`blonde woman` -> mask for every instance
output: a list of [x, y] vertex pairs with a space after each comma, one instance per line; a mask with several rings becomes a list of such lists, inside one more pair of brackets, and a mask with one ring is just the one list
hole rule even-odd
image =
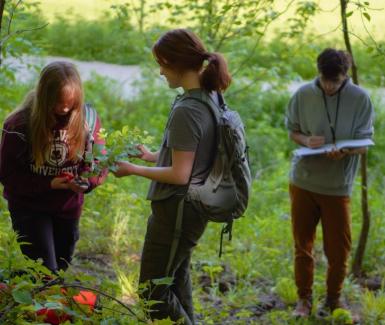
[[[80, 177], [81, 172], [87, 167], [82, 158], [87, 146], [91, 146], [91, 138], [96, 143], [102, 144], [102, 140], [97, 137], [101, 121], [96, 117], [93, 133], [86, 122], [85, 113], [86, 109], [83, 103], [83, 90], [79, 75], [74, 65], [67, 62], [54, 62], [47, 65], [42, 71], [35, 90], [28, 94], [21, 106], [8, 116], [4, 123], [0, 148], [0, 181], [4, 187], [3, 194], [8, 203], [13, 228], [19, 235], [19, 241], [31, 243], [21, 246], [22, 253], [33, 259], [41, 258], [44, 265], [52, 271], [65, 270], [70, 262], [79, 236], [78, 225], [83, 203], [83, 196], [103, 181], [106, 173], [97, 177], [86, 179]], [[96, 114], [92, 108], [86, 107], [90, 112]]]

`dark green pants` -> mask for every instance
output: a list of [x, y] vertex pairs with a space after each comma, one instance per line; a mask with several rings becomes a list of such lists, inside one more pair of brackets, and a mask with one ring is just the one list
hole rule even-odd
[[172, 285], [152, 286], [142, 294], [144, 299], [161, 301], [161, 303], [152, 306], [150, 315], [152, 319], [161, 319], [169, 317], [175, 321], [184, 317], [185, 324], [194, 324], [192, 293], [192, 289], [190, 275], [190, 260], [193, 249], [202, 235], [208, 222], [199, 215], [189, 202], [185, 202], [183, 213], [182, 233], [173, 263], [169, 275], [166, 274], [166, 269], [169, 258], [171, 245], [173, 238], [176, 218], [177, 206], [180, 198], [175, 196], [168, 199], [160, 201], [153, 201], [151, 205], [152, 209], [152, 213], [148, 221], [147, 230], [142, 255], [139, 283], [144, 283], [152, 279], [157, 279], [169, 276], [175, 277]]

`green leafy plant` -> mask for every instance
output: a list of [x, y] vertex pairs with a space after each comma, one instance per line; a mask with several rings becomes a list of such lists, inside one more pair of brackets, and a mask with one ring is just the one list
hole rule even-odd
[[89, 166], [81, 176], [88, 177], [99, 175], [105, 168], [111, 171], [116, 171], [115, 163], [119, 161], [138, 156], [141, 152], [137, 147], [139, 144], [148, 145], [152, 143], [153, 137], [149, 135], [147, 131], [142, 131], [136, 127], [130, 130], [129, 126], [124, 126], [121, 130], [117, 130], [110, 133], [103, 129], [100, 130], [99, 137], [106, 141], [105, 145], [95, 144], [91, 153], [86, 151], [84, 159], [85, 163]]
[[349, 310], [338, 308], [336, 309], [335, 309], [330, 317], [330, 322], [331, 320], [332, 324], [353, 324], [353, 319], [351, 314]]
[[297, 298], [297, 290], [295, 285], [293, 279], [285, 278], [279, 278], [274, 289], [274, 290], [280, 297], [282, 299], [284, 303], [289, 304], [293, 304], [296, 302]]
[[372, 324], [377, 323], [385, 323], [385, 293], [383, 289], [375, 293], [371, 291], [366, 290], [363, 294], [362, 299], [362, 312], [365, 320]]
[[212, 285], [216, 280], [217, 276], [222, 272], [223, 272], [223, 267], [220, 265], [210, 264], [202, 266], [202, 270], [207, 273], [208, 273]]
[[[153, 310], [153, 306], [164, 303], [164, 302], [152, 299], [153, 294], [156, 288], [160, 286], [172, 286], [174, 278], [172, 277], [162, 277], [164, 278], [152, 279], [147, 281], [139, 284], [138, 289], [138, 294], [143, 295], [147, 297], [146, 299], [140, 300], [140, 304], [147, 317], [150, 318], [149, 313]], [[156, 320], [156, 324], [176, 324], [168, 319], [164, 319], [165, 323]]]

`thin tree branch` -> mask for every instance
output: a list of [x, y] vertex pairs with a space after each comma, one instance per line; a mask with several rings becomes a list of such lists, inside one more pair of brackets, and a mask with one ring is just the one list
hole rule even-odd
[[18, 1], [14, 7], [13, 7], [11, 12], [10, 15], [8, 23], [7, 34], [9, 35], [11, 32], [11, 25], [15, 12], [17, 8], [23, 0], [18, 0]]
[[[352, 1], [352, 3], [356, 5], [358, 9], [361, 9], [365, 6], [361, 4], [360, 1]], [[368, 9], [374, 11], [381, 11], [385, 8], [374, 8], [367, 6], [365, 7]]]
[[266, 24], [260, 36], [256, 41], [254, 45], [248, 55], [240, 64], [237, 68], [232, 74], [234, 76], [238, 74], [241, 69], [246, 65], [253, 56], [259, 44], [260, 40], [261, 40], [270, 24], [276, 19], [288, 11], [288, 10], [295, 1], [296, 0], [291, 0], [287, 5], [283, 11], [279, 12], [275, 18], [271, 20], [267, 23]]
[[29, 32], [39, 30], [45, 28], [49, 23], [44, 24], [44, 25], [29, 29], [26, 29], [18, 30], [10, 34], [7, 34], [4, 38], [0, 40], [0, 47], [13, 36], [21, 34], [25, 32]]
[[141, 323], [147, 323], [146, 320], [141, 319], [132, 309], [121, 301], [114, 297], [100, 290], [93, 288], [87, 287], [82, 285], [74, 284], [65, 284], [65, 283], [61, 285], [61, 287], [66, 288], [74, 288], [87, 290], [95, 292], [105, 297], [114, 301], [120, 305], [124, 308]]
[[349, 33], [348, 26], [346, 11], [349, 0], [340, 0], [341, 12], [342, 27], [343, 35], [347, 51], [349, 52], [352, 58], [352, 76], [354, 83], [358, 85], [359, 84], [357, 72], [357, 67], [355, 62], [351, 45], [349, 37]]
[[0, 0], [0, 35], [1, 37], [2, 23], [3, 15], [5, 7], [5, 4], [6, 0]]
[[[225, 19], [219, 19], [216, 23], [216, 27], [214, 32], [213, 33], [213, 38], [214, 40], [217, 36], [221, 26], [224, 20]], [[229, 0], [226, 0], [226, 3], [222, 6], [228, 6], [229, 2]]]
[[229, 98], [230, 98], [240, 93], [241, 93], [246, 90], [253, 86], [258, 80], [262, 79], [261, 76], [262, 75], [257, 75], [256, 77], [251, 80], [248, 84], [244, 86], [239, 89], [229, 92], [226, 97]]
[[359, 36], [353, 32], [349, 31], [348, 30], [349, 35], [351, 35], [358, 39], [361, 43], [362, 41], [362, 44], [368, 47], [370, 46], [366, 41], [362, 39], [363, 38]]
[[[378, 53], [384, 55], [385, 53], [385, 52], [379, 45], [377, 41], [376, 41], [371, 33], [367, 27], [362, 10], [360, 10], [361, 20], [365, 30], [368, 35], [370, 39], [374, 45]], [[368, 45], [364, 42], [358, 36], [354, 35], [356, 37], [364, 44], [369, 47], [369, 45]]]
[[[233, 12], [233, 13], [230, 19], [230, 23], [227, 25], [227, 29], [226, 30], [222, 35], [215, 47], [215, 51], [219, 51], [224, 41], [230, 37], [229, 35], [231, 30], [231, 27], [235, 21], [238, 16], [238, 10], [233, 10], [232, 8]], [[217, 33], [218, 34], [219, 32], [219, 27]]]
[[109, 307], [103, 306], [103, 309], [111, 311], [115, 313], [122, 314], [120, 315], [132, 316], [131, 314], [123, 312], [119, 310], [114, 309]]

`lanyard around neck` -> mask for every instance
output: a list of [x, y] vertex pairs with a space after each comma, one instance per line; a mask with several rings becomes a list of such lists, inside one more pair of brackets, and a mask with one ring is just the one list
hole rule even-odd
[[332, 123], [331, 118], [328, 107], [327, 102], [326, 96], [324, 91], [322, 91], [325, 110], [326, 112], [329, 125], [332, 135], [332, 140], [334, 144], [336, 141], [336, 132], [338, 117], [339, 110], [340, 104], [340, 91], [339, 89], [337, 96], [337, 101], [336, 112], [335, 116], [334, 123]]
[[340, 103], [340, 95], [341, 91], [344, 87], [348, 81], [348, 78], [346, 78], [338, 90], [337, 95], [337, 100], [336, 113], [335, 117], [334, 124], [332, 123], [331, 118], [328, 107], [325, 92], [322, 88], [318, 79], [318, 83], [320, 88], [321, 88], [322, 92], [325, 110], [326, 112], [329, 125], [332, 135], [333, 144], [335, 144], [336, 140], [336, 132]]

